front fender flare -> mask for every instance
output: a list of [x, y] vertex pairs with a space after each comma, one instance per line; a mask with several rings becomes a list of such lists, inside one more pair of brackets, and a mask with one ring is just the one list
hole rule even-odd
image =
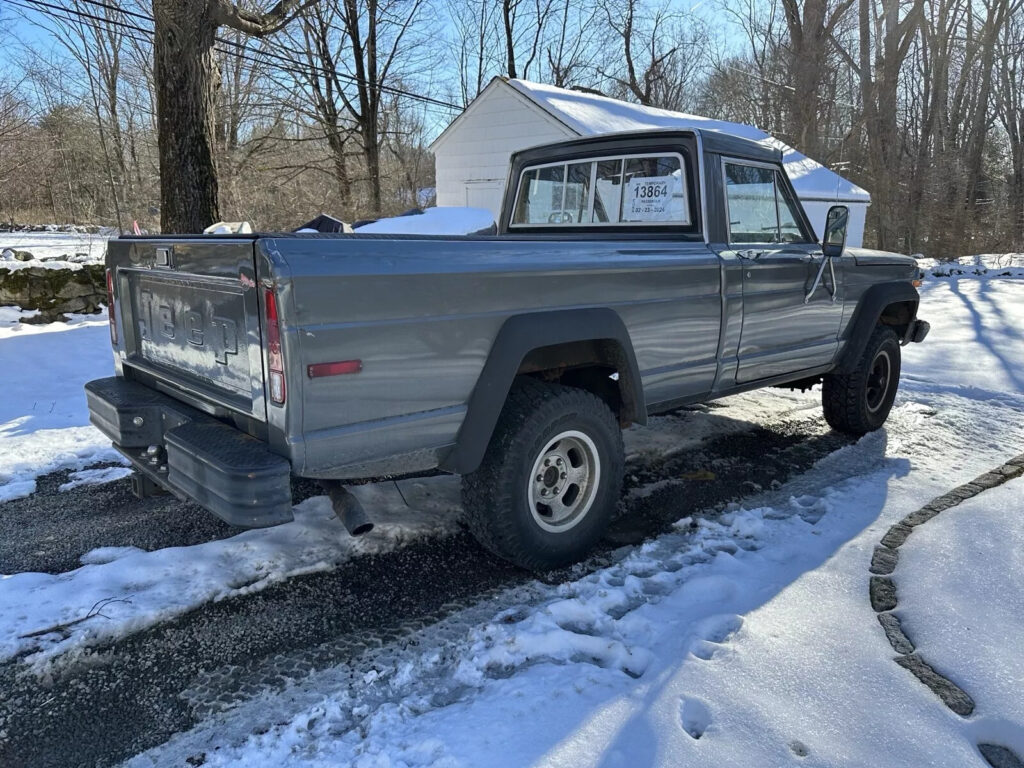
[[837, 372], [847, 373], [855, 367], [874, 328], [886, 307], [894, 303], [907, 302], [913, 303], [915, 309], [910, 319], [911, 323], [916, 317], [916, 312], [920, 302], [920, 295], [914, 286], [908, 281], [893, 281], [873, 285], [866, 290], [859, 301], [846, 331], [846, 342], [841, 359], [836, 367]]

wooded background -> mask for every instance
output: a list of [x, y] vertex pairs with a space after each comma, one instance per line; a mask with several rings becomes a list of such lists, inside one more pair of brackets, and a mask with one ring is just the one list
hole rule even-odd
[[[242, 3], [238, 26], [211, 26], [216, 87], [212, 116], [220, 213], [227, 220], [250, 220], [260, 229], [293, 228], [323, 210], [347, 221], [396, 213], [421, 204], [433, 183], [433, 160], [425, 146], [496, 74], [525, 78], [651, 105], [756, 125], [871, 191], [865, 244], [941, 258], [981, 252], [1024, 249], [1024, 0], [707, 0], [695, 7], [665, 0], [325, 0], [308, 5], [279, 31], [257, 37], [246, 32], [244, 10], [265, 11], [270, 3]], [[0, 221], [11, 223], [75, 223], [159, 227], [161, 201], [153, 52], [155, 3], [132, 0], [0, 0]]]

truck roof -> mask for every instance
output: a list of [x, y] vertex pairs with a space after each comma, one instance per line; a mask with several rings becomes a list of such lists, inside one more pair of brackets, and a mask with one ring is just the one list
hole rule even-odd
[[698, 137], [705, 150], [726, 154], [739, 155], [744, 157], [767, 162], [782, 162], [782, 152], [778, 149], [761, 142], [713, 130], [669, 128], [652, 128], [599, 134], [535, 145], [514, 153], [517, 158], [532, 160], [538, 157], [562, 150], [584, 149], [589, 146], [611, 142], [625, 142], [655, 138], [670, 139], [674, 137], [693, 136]]

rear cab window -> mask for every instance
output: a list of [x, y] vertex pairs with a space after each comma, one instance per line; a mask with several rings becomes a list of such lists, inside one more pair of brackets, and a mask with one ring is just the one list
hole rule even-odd
[[510, 224], [511, 230], [586, 230], [625, 229], [686, 230], [696, 232], [692, 179], [688, 152], [684, 149], [679, 151], [629, 152], [617, 155], [559, 161], [526, 166], [520, 173]]

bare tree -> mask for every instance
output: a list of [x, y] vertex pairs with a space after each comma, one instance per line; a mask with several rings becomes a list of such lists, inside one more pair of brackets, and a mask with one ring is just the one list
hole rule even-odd
[[24, 84], [24, 78], [9, 80], [5, 77], [0, 77], [0, 188], [5, 192], [0, 198], [0, 216], [13, 223], [16, 204], [25, 202], [19, 193], [26, 186], [19, 182], [38, 162], [38, 148], [32, 140], [36, 133], [34, 122], [35, 116], [32, 109], [20, 92]]
[[597, 59], [604, 39], [601, 9], [596, 5], [580, 3], [576, 0], [561, 0], [552, 8], [553, 32], [545, 46], [547, 65], [546, 75], [551, 84], [563, 88], [579, 85], [579, 80], [595, 69]]
[[788, 33], [787, 67], [790, 77], [788, 87], [783, 92], [786, 97], [786, 137], [793, 146], [813, 157], [822, 157], [822, 117], [829, 102], [823, 88], [829, 72], [833, 67], [831, 60], [832, 47], [831, 42], [837, 27], [853, 5], [854, 0], [781, 0]]
[[899, 248], [899, 229], [896, 222], [900, 215], [898, 188], [902, 161], [898, 129], [900, 72], [922, 21], [924, 0], [858, 0], [858, 19], [859, 43], [856, 70], [860, 84], [861, 112], [860, 125], [866, 139], [865, 165], [870, 178], [873, 203], [870, 211], [875, 220], [877, 244], [882, 248]]
[[496, 24], [497, 10], [493, 0], [448, 0], [447, 7], [452, 29], [449, 47], [457, 62], [459, 99], [466, 105], [481, 92], [492, 74], [500, 70], [502, 57], [494, 53], [501, 45]]
[[1009, 152], [1008, 187], [1008, 207], [1011, 243], [1014, 249], [1024, 249], [1024, 11], [1018, 6], [1007, 21], [1001, 32], [1002, 55], [998, 67], [998, 117], [1001, 125], [1006, 134]]
[[543, 39], [551, 13], [553, 0], [499, 0], [501, 9], [502, 26], [506, 53], [505, 72], [510, 78], [529, 78], [532, 67], [539, 62]]
[[687, 108], [696, 101], [697, 84], [706, 66], [709, 41], [707, 29], [701, 21], [678, 12], [668, 2], [651, 7], [640, 0], [604, 1], [602, 7], [604, 19], [615, 45], [610, 44], [608, 61], [600, 68], [602, 76], [614, 84], [613, 93], [632, 99], [643, 105], [679, 110]]

